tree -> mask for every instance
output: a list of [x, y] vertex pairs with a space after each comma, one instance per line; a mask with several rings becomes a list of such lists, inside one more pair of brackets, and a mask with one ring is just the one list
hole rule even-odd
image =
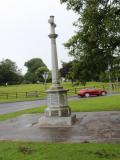
[[26, 66], [29, 72], [35, 72], [39, 67], [43, 67], [43, 66], [47, 68], [47, 67], [44, 63], [40, 58], [32, 58], [32, 59], [26, 62], [25, 63], [24, 65]]
[[114, 61], [112, 67], [112, 71], [111, 69], [112, 73], [112, 77], [113, 81], [119, 81], [120, 79], [120, 54], [118, 57], [117, 55], [117, 59], [115, 56]]
[[98, 75], [99, 75], [106, 70], [107, 70], [109, 64], [113, 69], [114, 59], [114, 57], [119, 57], [120, 53], [120, 0], [61, 0], [62, 3], [66, 3], [68, 9], [71, 9], [77, 13], [79, 17], [77, 21], [73, 24], [77, 29], [76, 34], [69, 39], [64, 45], [69, 51], [69, 55], [73, 56], [74, 58], [78, 60], [83, 64], [86, 69], [86, 73], [88, 69], [89, 70], [89, 74], [93, 74], [93, 70], [94, 72], [93, 78], [97, 79]]
[[49, 75], [49, 71], [48, 68], [44, 67], [40, 67], [36, 70], [36, 74], [39, 80], [39, 81], [44, 82], [44, 77], [43, 76], [46, 71]]
[[72, 68], [72, 62], [67, 62], [69, 63], [65, 62], [62, 62], [62, 68], [60, 68], [60, 76], [64, 78], [65, 78], [66, 81], [68, 77], [68, 74]]
[[94, 77], [92, 76], [93, 77], [89, 77], [91, 76], [90, 71], [85, 68], [84, 63], [83, 65], [80, 61], [74, 60], [67, 63], [65, 62], [62, 63], [62, 68], [60, 70], [61, 77], [63, 77], [63, 78], [71, 80], [72, 84], [74, 83], [72, 82], [79, 82], [77, 83], [81, 82], [81, 84], [85, 85], [86, 83], [86, 81], [88, 81]]
[[43, 83], [44, 80], [42, 76], [43, 72], [45, 71], [49, 71], [47, 67], [44, 63], [40, 58], [34, 58], [30, 60], [26, 62], [25, 61], [25, 65], [27, 68], [28, 69], [26, 74], [25, 75], [25, 80], [31, 83], [36, 83], [38, 81], [42, 81]]
[[66, 62], [62, 62], [62, 68], [60, 68], [60, 76], [63, 78], [65, 78], [65, 80], [71, 80], [72, 83], [72, 85], [75, 80], [75, 75], [73, 69], [73, 61], [71, 61], [67, 63]]
[[23, 78], [20, 71], [17, 66], [15, 62], [14, 62], [9, 59], [4, 59], [6, 60], [2, 60], [0, 63], [0, 84], [4, 84], [7, 83], [11, 84], [22, 83], [20, 82], [24, 79]]

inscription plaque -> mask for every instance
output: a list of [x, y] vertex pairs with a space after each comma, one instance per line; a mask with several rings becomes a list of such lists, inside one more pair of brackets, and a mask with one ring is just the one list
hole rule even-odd
[[47, 98], [47, 101], [48, 105], [58, 105], [59, 103], [59, 95], [57, 94], [49, 94]]
[[52, 111], [51, 114], [51, 116], [58, 116], [58, 111]]
[[68, 105], [67, 102], [67, 98], [66, 94], [61, 94], [60, 97], [60, 102], [61, 106], [67, 106]]
[[62, 110], [62, 116], [68, 116], [69, 115], [68, 110]]

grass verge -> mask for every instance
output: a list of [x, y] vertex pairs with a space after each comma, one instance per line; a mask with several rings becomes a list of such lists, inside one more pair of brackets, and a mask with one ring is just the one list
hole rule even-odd
[[72, 100], [69, 104], [73, 112], [86, 112], [101, 111], [113, 111], [120, 110], [120, 95], [115, 95], [117, 96], [112, 96], [100, 97], [88, 98], [84, 98], [79, 100], [73, 101]]
[[44, 111], [45, 107], [46, 106], [41, 106], [41, 107], [29, 109], [19, 111], [6, 114], [0, 115], [0, 121], [6, 120], [12, 118], [14, 118], [21, 115], [26, 114], [40, 113], [42, 113]]
[[0, 141], [0, 160], [31, 160], [57, 160], [101, 160], [119, 160], [120, 158], [120, 144], [70, 144], [52, 143], [54, 144], [46, 143], [38, 143], [18, 142]]

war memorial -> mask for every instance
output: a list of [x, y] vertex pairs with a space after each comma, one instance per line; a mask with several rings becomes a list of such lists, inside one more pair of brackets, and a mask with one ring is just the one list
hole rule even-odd
[[51, 50], [52, 68], [52, 85], [50, 89], [46, 91], [47, 95], [47, 100], [48, 106], [45, 111], [45, 115], [39, 119], [39, 124], [44, 126], [46, 125], [61, 126], [72, 125], [75, 121], [76, 117], [75, 115], [71, 115], [71, 110], [68, 105], [67, 94], [67, 90], [63, 89], [64, 88], [60, 85], [58, 71], [58, 61], [57, 54], [56, 39], [58, 35], [55, 33], [55, 29], [56, 25], [54, 22], [54, 16], [50, 16], [49, 22], [50, 24], [50, 29], [51, 33], [50, 33], [49, 37], [51, 40]]

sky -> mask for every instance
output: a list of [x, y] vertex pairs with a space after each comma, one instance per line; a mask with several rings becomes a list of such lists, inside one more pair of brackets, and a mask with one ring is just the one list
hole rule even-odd
[[0, 61], [7, 58], [10, 59], [16, 63], [19, 69], [23, 69], [22, 70], [23, 75], [26, 71], [26, 67], [24, 67], [24, 63], [29, 60], [33, 58], [41, 58], [46, 65], [47, 65], [50, 70], [51, 68], [51, 53], [50, 38], [49, 40], [48, 36], [50, 33], [50, 26], [48, 22], [49, 16], [54, 14], [55, 18], [55, 23], [57, 24], [56, 31], [56, 32], [59, 36], [57, 39], [57, 48], [59, 68], [61, 67], [61, 61], [63, 61], [67, 62], [72, 58], [68, 56], [68, 50], [64, 48], [63, 43], [67, 41], [74, 33], [75, 28], [74, 28], [72, 24], [76, 20], [76, 16], [72, 11], [68, 11], [65, 4], [63, 5], [60, 4], [60, 0], [0, 0]]

